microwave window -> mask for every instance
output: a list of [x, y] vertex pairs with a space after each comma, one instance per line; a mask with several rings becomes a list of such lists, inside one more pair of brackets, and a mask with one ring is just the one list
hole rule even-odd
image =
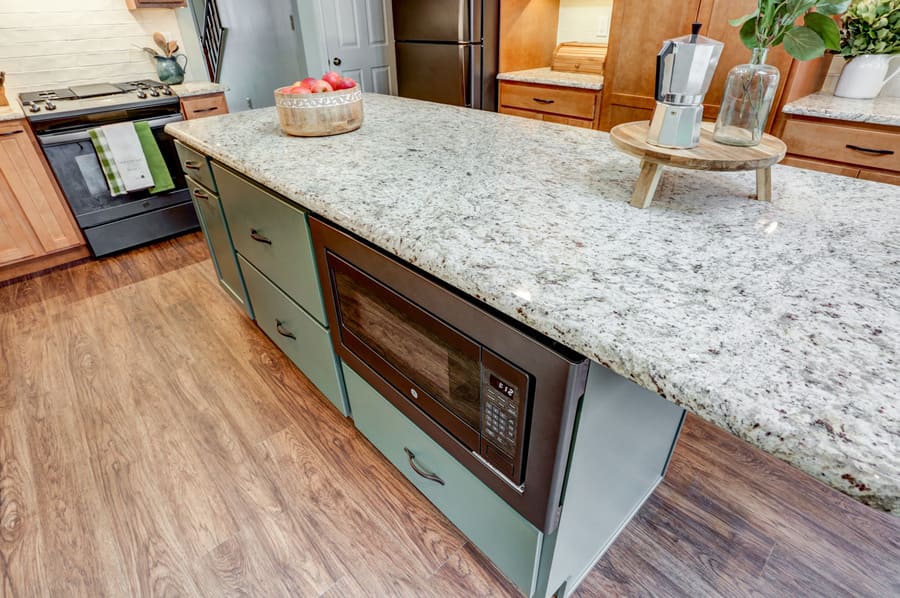
[[357, 278], [340, 271], [334, 271], [334, 279], [342, 325], [365, 344], [472, 428], [480, 430], [480, 362], [456, 348], [438, 333], [419, 323], [410, 313], [417, 308], [404, 300], [387, 302], [372, 291], [368, 285], [360, 283]]

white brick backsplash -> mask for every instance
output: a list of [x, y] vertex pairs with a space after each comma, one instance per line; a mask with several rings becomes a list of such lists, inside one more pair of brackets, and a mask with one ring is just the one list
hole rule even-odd
[[38, 2], [21, 0], [0, 0], [0, 70], [7, 72], [7, 93], [11, 100], [18, 91], [67, 86], [82, 83], [109, 81], [114, 82], [157, 77], [152, 59], [139, 49], [145, 46], [154, 47], [152, 32], [159, 31], [180, 42], [182, 38], [174, 11], [169, 9], [127, 10], [124, 0], [42, 0]]

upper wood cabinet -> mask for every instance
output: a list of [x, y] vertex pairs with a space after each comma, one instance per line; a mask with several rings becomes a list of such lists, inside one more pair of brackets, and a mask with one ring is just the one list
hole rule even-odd
[[[607, 130], [622, 122], [649, 119], [655, 106], [654, 97], [656, 58], [664, 40], [689, 34], [694, 21], [703, 23], [701, 34], [720, 41], [725, 44], [715, 75], [705, 99], [704, 118], [708, 121], [717, 117], [728, 72], [735, 65], [749, 62], [750, 52], [739, 39], [738, 29], [728, 24], [729, 20], [752, 12], [757, 4], [756, 0], [674, 0], [663, 3], [653, 0], [623, 0], [614, 3], [606, 65], [601, 128]], [[767, 62], [779, 68], [781, 79], [773, 106], [771, 124], [792, 70], [794, 60], [781, 48], [770, 51]]]
[[131, 10], [146, 8], [181, 8], [187, 6], [186, 0], [125, 0], [127, 8]]
[[[0, 122], [0, 267], [38, 259], [76, 249], [79, 258], [87, 254], [82, 236], [31, 131], [24, 119]], [[0, 272], [0, 281], [10, 278], [11, 269], [5, 268]], [[27, 273], [21, 269], [16, 269], [14, 275]]]

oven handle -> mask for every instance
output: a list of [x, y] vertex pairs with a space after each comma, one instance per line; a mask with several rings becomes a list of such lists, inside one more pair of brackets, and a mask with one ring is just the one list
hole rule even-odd
[[[43, 146], [64, 143], [90, 140], [89, 132], [91, 128], [77, 131], [64, 133], [41, 135], [37, 136]], [[170, 123], [182, 121], [184, 117], [181, 114], [162, 117], [146, 121], [150, 128], [158, 128]]]

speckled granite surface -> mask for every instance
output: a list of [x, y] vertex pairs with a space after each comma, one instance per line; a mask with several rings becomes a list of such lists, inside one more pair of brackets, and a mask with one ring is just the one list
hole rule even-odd
[[574, 73], [562, 71], [554, 71], [549, 67], [500, 73], [497, 78], [501, 80], [550, 85], [596, 90], [601, 90], [603, 86], [603, 76], [590, 73]]
[[21, 110], [21, 108], [15, 100], [12, 100], [10, 104], [11, 105], [0, 107], [0, 122], [24, 118], [24, 114]]
[[224, 92], [230, 89], [226, 86], [221, 84], [209, 82], [201, 82], [187, 82], [180, 84], [170, 86], [178, 97], [185, 97], [196, 96]]
[[900, 97], [879, 97], [867, 100], [841, 98], [828, 93], [818, 92], [784, 105], [783, 112], [791, 114], [839, 120], [896, 126], [900, 128]]
[[291, 138], [280, 133], [274, 108], [250, 111], [167, 125], [175, 137], [543, 333], [579, 351], [852, 496], [900, 516], [900, 282], [900, 188], [793, 168], [774, 166], [773, 204], [746, 199], [754, 190], [754, 174], [667, 170], [660, 183], [659, 198], [645, 211], [627, 204], [638, 173], [638, 160], [616, 151], [602, 132], [392, 97], [365, 95], [365, 125], [357, 132], [329, 138]]

